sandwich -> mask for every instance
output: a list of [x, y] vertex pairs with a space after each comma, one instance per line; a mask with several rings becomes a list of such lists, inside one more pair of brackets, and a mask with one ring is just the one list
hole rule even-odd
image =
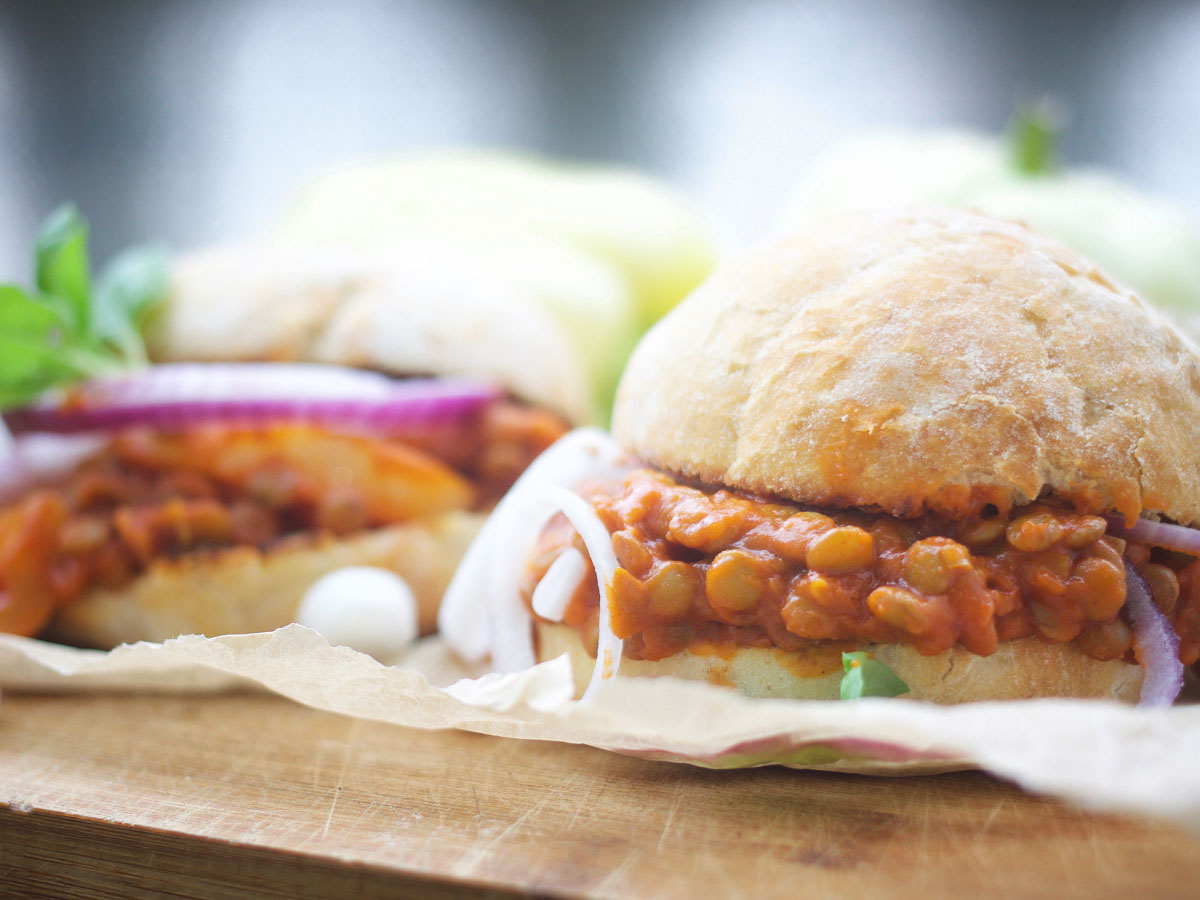
[[939, 702], [1062, 696], [1170, 704], [1181, 688], [1184, 666], [1200, 657], [1200, 433], [1200, 364], [1196, 347], [1136, 298], [1075, 253], [1018, 225], [956, 210], [866, 212], [820, 222], [725, 264], [640, 341], [619, 384], [611, 439], [593, 430], [571, 434], [530, 467], [470, 549], [442, 605], [441, 631], [464, 657], [486, 656], [502, 671], [567, 655], [584, 696], [612, 677], [672, 676], [721, 684], [753, 696], [825, 699], [879, 693]]
[[[538, 308], [436, 241], [394, 243], [387, 255], [259, 246], [214, 250], [183, 257], [173, 265], [165, 299], [145, 323], [149, 367], [111, 373], [49, 392], [3, 414], [16, 442], [0, 507], [0, 630], [101, 648], [136, 640], [162, 640], [184, 633], [215, 634], [266, 631], [292, 622], [306, 588], [328, 571], [361, 564], [399, 573], [415, 594], [423, 632], [433, 628], [438, 603], [458, 560], [487, 512], [531, 460], [573, 424], [590, 418], [590, 395], [567, 336]], [[55, 441], [83, 441], [55, 465], [46, 465], [45, 447]]]

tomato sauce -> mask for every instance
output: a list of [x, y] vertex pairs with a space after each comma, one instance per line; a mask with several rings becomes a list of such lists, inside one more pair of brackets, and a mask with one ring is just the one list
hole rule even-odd
[[[612, 628], [630, 658], [656, 660], [687, 649], [714, 653], [725, 647], [777, 647], [792, 651], [819, 642], [904, 643], [929, 656], [958, 645], [977, 655], [990, 655], [1000, 642], [1031, 636], [1058, 643], [1071, 642], [1087, 655], [1099, 659], [1131, 658], [1131, 629], [1124, 615], [1126, 554], [1146, 577], [1156, 603], [1172, 620], [1181, 637], [1181, 656], [1188, 664], [1200, 657], [1200, 561], [1124, 541], [1106, 533], [1106, 520], [1048, 502], [952, 521], [928, 515], [910, 520], [852, 510], [812, 511], [793, 504], [683, 484], [659, 472], [639, 469], [621, 481], [591, 485], [582, 491], [610, 533], [619, 568], [609, 593]], [[522, 588], [528, 604], [538, 581], [564, 547], [585, 548], [565, 519], [558, 518], [543, 533]], [[570, 600], [564, 618], [594, 651], [599, 609], [595, 580], [586, 577]]]
[[464, 427], [432, 427], [399, 440], [333, 433], [310, 425], [282, 424], [259, 428], [204, 426], [169, 434], [137, 427], [117, 434], [107, 447], [64, 478], [0, 509], [0, 631], [34, 636], [47, 625], [55, 610], [94, 587], [121, 588], [159, 559], [238, 546], [252, 546], [262, 550], [318, 534], [345, 535], [459, 509], [488, 509], [537, 455], [565, 432], [565, 424], [549, 413], [506, 401], [492, 404]]

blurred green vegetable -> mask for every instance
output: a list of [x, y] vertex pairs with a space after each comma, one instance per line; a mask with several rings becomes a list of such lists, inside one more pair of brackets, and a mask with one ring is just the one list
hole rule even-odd
[[11, 284], [0, 285], [0, 409], [26, 405], [50, 388], [147, 362], [140, 331], [152, 309], [164, 298], [167, 286], [167, 257], [161, 249], [141, 248], [126, 251], [104, 270], [93, 287], [88, 256], [88, 224], [73, 206], [63, 205], [47, 217], [38, 234], [35, 250], [34, 290]]
[[1016, 170], [1027, 175], [1045, 174], [1058, 169], [1058, 142], [1062, 127], [1062, 117], [1055, 105], [1045, 100], [1039, 103], [1018, 109], [1008, 127], [1008, 143], [1011, 162]]
[[842, 654], [844, 674], [841, 682], [840, 695], [842, 700], [850, 700], [868, 696], [891, 697], [908, 692], [908, 685], [883, 664], [876, 661], [869, 652], [859, 651]]
[[1169, 312], [1196, 335], [1200, 313], [1200, 233], [1182, 210], [1133, 188], [1106, 173], [1094, 170], [1061, 168], [1056, 163], [1057, 120], [1052, 108], [1042, 105], [1025, 110], [1014, 119], [1006, 139], [955, 131], [904, 132], [880, 135], [852, 142], [816, 169], [800, 189], [785, 217], [785, 226], [832, 212], [888, 206], [933, 204], [967, 208], [1018, 221], [1064, 242], [1149, 302]]

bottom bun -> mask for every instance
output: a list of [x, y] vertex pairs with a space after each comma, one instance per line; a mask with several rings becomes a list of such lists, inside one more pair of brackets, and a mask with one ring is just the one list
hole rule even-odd
[[[907, 645], [863, 645], [879, 661], [896, 673], [911, 689], [902, 697], [941, 703], [1050, 697], [1097, 698], [1136, 702], [1143, 679], [1143, 668], [1119, 660], [1101, 661], [1086, 656], [1070, 645], [1050, 643], [1033, 637], [1001, 643], [994, 654], [983, 658], [958, 647], [933, 656], [923, 656]], [[622, 677], [675, 677], [732, 687], [751, 697], [839, 700], [842, 669], [840, 649], [814, 644], [811, 650], [789, 652], [774, 648], [743, 648], [727, 653], [702, 654], [685, 651], [657, 661], [621, 659], [619, 672]], [[578, 632], [570, 626], [540, 623], [535, 623], [539, 660], [546, 661], [568, 653], [578, 693], [582, 693], [591, 677], [595, 661], [583, 648]]]
[[293, 622], [302, 597], [310, 585], [329, 571], [352, 565], [383, 567], [404, 577], [417, 598], [422, 633], [434, 630], [437, 608], [457, 564], [482, 523], [482, 515], [458, 511], [427, 519], [379, 529], [341, 539], [315, 535], [310, 543], [291, 543], [265, 553], [251, 547], [239, 547], [155, 561], [146, 572], [121, 589], [96, 589], [59, 611], [44, 637], [76, 645], [106, 648], [136, 640], [161, 641], [183, 634], [213, 635], [269, 631]]

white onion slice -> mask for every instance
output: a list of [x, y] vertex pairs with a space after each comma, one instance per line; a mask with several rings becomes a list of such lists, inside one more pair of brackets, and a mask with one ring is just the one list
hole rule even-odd
[[562, 487], [546, 485], [541, 488], [548, 500], [556, 503], [583, 540], [594, 567], [597, 581], [599, 601], [599, 632], [595, 667], [583, 698], [588, 700], [600, 682], [616, 675], [619, 668], [624, 642], [615, 636], [611, 627], [609, 588], [613, 582], [618, 564], [612, 547], [611, 536], [590, 505], [579, 496]]
[[493, 543], [493, 558], [488, 574], [486, 619], [489, 631], [489, 649], [494, 667], [503, 672], [521, 671], [536, 663], [529, 616], [519, 592], [520, 579], [530, 551], [540, 531], [559, 510], [553, 501], [540, 493], [537, 488], [545, 486], [534, 483], [521, 498], [516, 508], [522, 522]]
[[491, 655], [493, 668], [505, 672], [518, 671], [535, 663], [529, 614], [520, 598], [519, 586], [529, 553], [545, 523], [561, 509], [553, 497], [549, 497], [538, 486], [573, 487], [586, 479], [621, 477], [635, 466], [607, 434], [595, 428], [583, 428], [570, 432], [545, 451], [526, 470], [495, 509], [467, 551], [448, 588], [439, 613], [439, 631], [448, 644], [467, 661], [477, 662]]
[[573, 547], [569, 547], [558, 555], [535, 587], [531, 600], [532, 608], [536, 614], [550, 621], [561, 622], [572, 597], [584, 578], [586, 563], [582, 555]]
[[1138, 706], [1146, 707], [1164, 707], [1172, 704], [1182, 689], [1185, 669], [1179, 659], [1179, 639], [1168, 619], [1154, 603], [1149, 588], [1140, 572], [1126, 559], [1127, 606], [1135, 638], [1135, 653], [1145, 673]]

